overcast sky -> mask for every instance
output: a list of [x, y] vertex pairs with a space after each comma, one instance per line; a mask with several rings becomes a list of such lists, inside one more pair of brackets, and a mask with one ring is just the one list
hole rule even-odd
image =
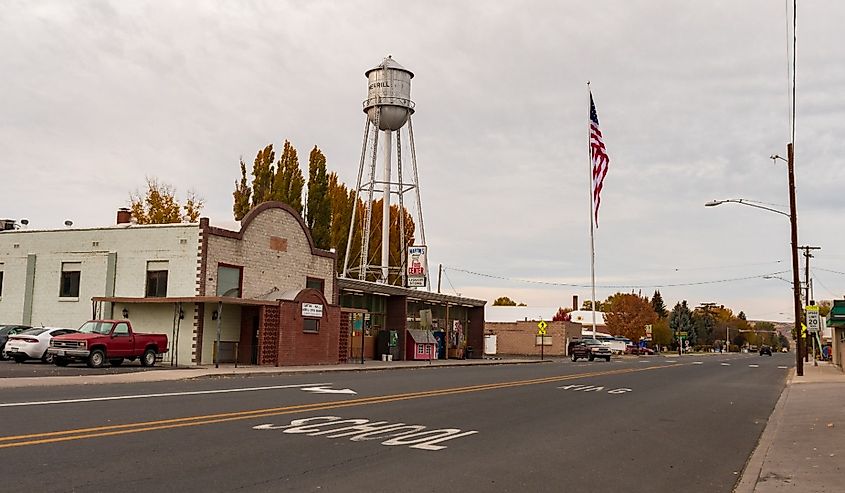
[[[589, 299], [589, 288], [526, 283], [519, 280], [590, 285], [586, 80], [590, 80], [611, 163], [605, 183], [596, 241], [598, 298], [633, 289], [650, 295], [658, 284], [667, 304], [715, 302], [760, 319], [790, 320], [792, 308], [788, 281], [761, 278], [771, 272], [790, 280], [789, 220], [783, 216], [735, 204], [704, 208], [711, 199], [746, 198], [788, 211], [786, 167], [767, 158], [776, 153], [785, 156], [789, 134], [785, 1], [766, 0], [679, 2], [674, 0], [438, 2], [293, 1], [241, 2], [53, 2], [0, 0], [0, 216], [30, 219], [30, 228], [58, 228], [68, 218], [78, 226], [106, 226], [148, 175], [169, 182], [182, 192], [193, 188], [207, 200], [204, 214], [216, 224], [233, 226], [231, 194], [241, 155], [249, 164], [260, 147], [292, 141], [306, 169], [308, 152], [316, 144], [326, 153], [329, 168], [351, 185], [356, 177], [364, 118], [361, 107], [367, 88], [364, 72], [389, 55], [413, 72], [414, 126], [433, 283], [439, 262], [447, 267], [442, 290], [488, 300], [504, 295], [533, 306], [570, 305], [573, 293]], [[812, 261], [817, 300], [845, 296], [845, 192], [845, 33], [845, 2], [816, 0], [799, 2], [796, 164], [800, 244], [823, 246]], [[460, 269], [508, 279], [483, 278]], [[683, 285], [751, 277], [741, 281]]]

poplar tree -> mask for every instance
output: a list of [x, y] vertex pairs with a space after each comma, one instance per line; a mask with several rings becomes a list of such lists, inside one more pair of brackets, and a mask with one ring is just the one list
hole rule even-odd
[[300, 168], [296, 149], [286, 139], [283, 149], [282, 154], [276, 165], [275, 173], [272, 177], [271, 200], [275, 200], [280, 201], [289, 205], [297, 212], [301, 214], [303, 210], [302, 195], [305, 181], [302, 172]]
[[239, 221], [247, 214], [250, 208], [250, 198], [252, 193], [252, 189], [247, 180], [245, 163], [241, 157], [240, 163], [241, 175], [240, 182], [235, 181], [235, 189], [233, 193], [234, 202], [233, 205], [233, 211], [235, 219]]
[[305, 220], [311, 231], [312, 237], [317, 247], [323, 249], [329, 249], [332, 245], [331, 237], [332, 205], [329, 193], [329, 182], [326, 170], [326, 159], [324, 155], [315, 145], [309, 156], [309, 176], [306, 215]]
[[265, 201], [272, 200], [272, 195], [274, 176], [274, 168], [273, 164], [275, 156], [272, 144], [268, 144], [264, 149], [259, 151], [256, 156], [253, 167], [252, 194], [252, 208]]

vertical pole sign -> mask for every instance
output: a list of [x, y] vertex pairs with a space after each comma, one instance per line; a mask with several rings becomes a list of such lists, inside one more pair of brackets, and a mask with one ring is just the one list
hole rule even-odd
[[407, 282], [407, 287], [427, 287], [427, 274], [426, 270], [427, 260], [427, 247], [423, 245], [421, 246], [412, 246], [408, 247]]
[[538, 330], [537, 335], [540, 339], [541, 355], [541, 361], [544, 361], [544, 355], [545, 337], [547, 333], [547, 323], [541, 319], [541, 320], [538, 324]]
[[818, 364], [816, 360], [816, 351], [815, 336], [820, 330], [820, 321], [819, 306], [815, 305], [805, 306], [806, 320], [806, 325], [809, 338], [813, 348], [813, 357], [814, 365], [817, 366]]

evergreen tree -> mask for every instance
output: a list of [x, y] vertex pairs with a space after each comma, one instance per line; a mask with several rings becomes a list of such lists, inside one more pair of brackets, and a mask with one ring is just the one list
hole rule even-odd
[[740, 311], [737, 317], [738, 318], [741, 320], [746, 321], [746, 316], [743, 311]]
[[[296, 149], [286, 140], [284, 144], [282, 155], [276, 165], [275, 173], [272, 178], [271, 200], [280, 201], [289, 205], [297, 212], [301, 214], [303, 210], [302, 198], [302, 194], [304, 186], [304, 178], [300, 168]], [[253, 188], [255, 192], [255, 184]]]
[[306, 216], [306, 223], [311, 231], [312, 237], [317, 247], [323, 249], [329, 249], [331, 245], [331, 227], [332, 205], [329, 193], [329, 182], [326, 170], [326, 159], [322, 152], [315, 146], [312, 150], [309, 157], [309, 174]]
[[668, 317], [668, 312], [665, 305], [661, 293], [656, 289], [651, 300], [651, 305], [658, 317], [662, 319]]
[[695, 335], [692, 322], [692, 314], [687, 304], [686, 300], [676, 303], [676, 304], [669, 316], [669, 325], [672, 331], [676, 344], [678, 340], [678, 332], [687, 332], [687, 338], [692, 345]]
[[239, 221], [247, 214], [250, 208], [250, 198], [252, 190], [247, 180], [245, 164], [242, 159], [240, 160], [241, 176], [240, 182], [235, 181], [235, 189], [233, 193], [234, 202], [233, 207], [234, 218]]

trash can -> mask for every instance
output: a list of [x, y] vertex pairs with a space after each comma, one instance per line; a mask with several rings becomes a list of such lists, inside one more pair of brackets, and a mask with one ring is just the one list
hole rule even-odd
[[473, 354], [473, 347], [471, 346], [466, 346], [465, 354], [464, 355], [464, 359], [471, 359]]

